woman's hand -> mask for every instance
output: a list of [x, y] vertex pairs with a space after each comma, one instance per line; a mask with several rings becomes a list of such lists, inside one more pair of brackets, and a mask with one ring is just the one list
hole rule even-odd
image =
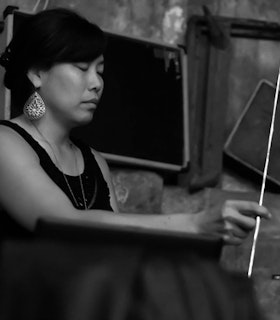
[[225, 243], [228, 244], [238, 245], [241, 244], [251, 231], [254, 230], [257, 216], [267, 219], [271, 218], [271, 215], [265, 207], [261, 206], [257, 203], [252, 201], [236, 200], [226, 200], [222, 208], [222, 214], [223, 227], [222, 237]]
[[267, 219], [271, 218], [271, 215], [265, 207], [258, 205], [258, 203], [252, 201], [236, 200], [226, 200], [221, 208], [219, 205], [216, 210], [212, 210], [198, 213], [196, 216], [196, 222], [199, 233], [221, 237], [224, 240], [225, 244], [238, 245], [242, 243], [252, 230], [254, 230], [257, 216]]

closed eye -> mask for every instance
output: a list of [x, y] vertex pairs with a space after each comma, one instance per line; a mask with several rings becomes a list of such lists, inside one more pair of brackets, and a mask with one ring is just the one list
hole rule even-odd
[[104, 63], [100, 63], [97, 67], [97, 73], [101, 76], [103, 76], [104, 70]]
[[73, 65], [79, 69], [84, 72], [88, 71], [89, 67], [89, 64], [87, 63], [76, 63]]
[[97, 74], [101, 77], [103, 77], [104, 73], [103, 71], [97, 71]]

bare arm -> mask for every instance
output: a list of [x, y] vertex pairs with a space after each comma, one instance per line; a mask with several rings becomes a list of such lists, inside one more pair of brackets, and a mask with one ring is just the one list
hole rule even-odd
[[[81, 211], [74, 208], [71, 202], [65, 194], [48, 176], [41, 167], [37, 156], [33, 149], [18, 135], [14, 133], [11, 129], [4, 127], [0, 127], [0, 202], [13, 218], [26, 228], [30, 230], [34, 229], [37, 221], [40, 217], [44, 217], [68, 219], [115, 225], [119, 225], [140, 228], [147, 228], [187, 232], [196, 233], [197, 231], [193, 216], [184, 214], [168, 215], [146, 215], [113, 213], [108, 211], [96, 210]], [[109, 174], [107, 166], [98, 158], [99, 165], [101, 164], [103, 174], [109, 186], [111, 194], [111, 201], [116, 212], [117, 207], [112, 185], [109, 179]]]
[[[183, 231], [215, 236], [222, 238], [226, 244], [241, 244], [248, 235], [255, 227], [255, 218], [258, 215], [264, 218], [269, 218], [270, 214], [265, 207], [260, 206], [255, 202], [251, 201], [231, 200], [227, 200], [224, 204], [221, 211], [216, 213], [216, 216], [211, 215], [207, 212], [203, 211], [196, 214], [185, 214], [187, 213], [161, 216], [158, 222], [158, 216], [148, 216], [148, 226], [145, 227], [162, 226], [164, 230], [172, 228], [176, 231]], [[111, 196], [111, 204], [115, 212], [118, 212], [116, 198], [110, 175], [109, 169], [106, 162], [100, 154], [96, 151], [92, 150], [99, 165], [105, 179], [109, 187]], [[138, 227], [142, 225], [144, 218], [141, 219], [137, 223]], [[138, 215], [137, 215], [132, 219], [136, 219]], [[181, 221], [182, 226], [179, 225]]]
[[8, 128], [0, 126], [0, 203], [16, 221], [29, 230], [34, 230], [37, 220], [42, 217], [65, 219], [111, 225], [129, 226], [135, 228], [144, 228], [191, 233], [196, 234], [200, 233], [222, 237], [228, 244], [239, 244], [255, 226], [255, 219], [256, 215], [266, 218], [270, 216], [266, 209], [252, 202], [236, 201], [227, 201], [222, 210], [214, 217], [202, 212], [195, 214], [178, 213], [174, 214], [156, 215], [124, 214], [118, 213], [117, 204], [107, 164], [98, 153], [94, 153], [110, 190], [111, 198], [111, 204], [115, 212], [96, 210], [83, 211], [75, 209], [67, 196], [48, 176], [40, 166], [38, 157], [32, 148], [18, 135]]

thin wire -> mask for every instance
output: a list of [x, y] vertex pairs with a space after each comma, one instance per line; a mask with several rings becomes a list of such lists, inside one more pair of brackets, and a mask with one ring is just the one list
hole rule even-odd
[[32, 11], [34, 14], [37, 10], [39, 3], [40, 5], [41, 0], [37, 0], [37, 1], [32, 10]]
[[[264, 170], [260, 196], [259, 203], [260, 207], [261, 206], [263, 205], [263, 201], [264, 195], [267, 176], [271, 148], [273, 135], [274, 131], [277, 106], [279, 94], [280, 82], [280, 67], [278, 73], [277, 84], [274, 99], [274, 103], [271, 123], [270, 128], [269, 138], [268, 142], [267, 151]], [[248, 271], [248, 275], [249, 279], [251, 277], [254, 263], [256, 248], [259, 232], [261, 220], [260, 216], [256, 216], [256, 224], [253, 238], [253, 242], [251, 250], [249, 265]]]
[[[37, 1], [32, 10], [33, 14], [34, 13], [37, 11], [38, 7], [41, 2], [41, 0], [37, 0]], [[49, 4], [49, 0], [46, 0], [42, 9], [42, 11], [46, 10], [46, 8], [47, 8]]]
[[48, 8], [49, 0], [46, 0], [44, 6], [42, 10], [46, 10], [47, 6]]

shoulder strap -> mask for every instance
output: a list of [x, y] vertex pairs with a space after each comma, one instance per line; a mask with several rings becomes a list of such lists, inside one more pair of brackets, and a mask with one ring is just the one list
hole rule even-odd
[[71, 140], [81, 151], [82, 152], [85, 164], [85, 167], [87, 167], [87, 165], [92, 166], [94, 162], [97, 165], [95, 158], [91, 151], [91, 148], [82, 141], [82, 140], [75, 137], [71, 136]]
[[40, 145], [28, 132], [18, 125], [17, 124], [7, 120], [2, 120], [1, 122], [0, 120], [0, 125], [3, 125], [13, 129], [15, 131], [29, 143], [36, 153], [40, 153], [41, 154], [42, 152], [47, 154], [46, 152]]

